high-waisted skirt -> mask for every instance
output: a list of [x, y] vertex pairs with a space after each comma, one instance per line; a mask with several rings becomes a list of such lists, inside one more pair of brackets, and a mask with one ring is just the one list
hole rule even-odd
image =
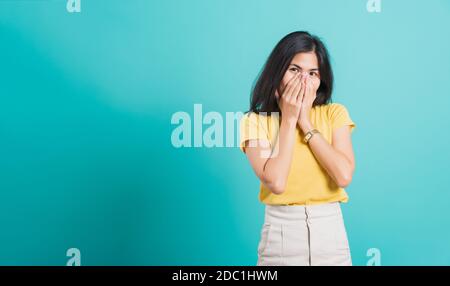
[[348, 266], [352, 265], [351, 257], [347, 235], [339, 202], [316, 205], [265, 205], [265, 218], [258, 247], [258, 258], [257, 265], [261, 266], [278, 265], [276, 266], [289, 265], [325, 265]]

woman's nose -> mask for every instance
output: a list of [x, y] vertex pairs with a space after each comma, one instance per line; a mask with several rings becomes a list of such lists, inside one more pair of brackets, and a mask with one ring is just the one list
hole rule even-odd
[[301, 77], [305, 78], [309, 77], [309, 73], [307, 72], [301, 72]]

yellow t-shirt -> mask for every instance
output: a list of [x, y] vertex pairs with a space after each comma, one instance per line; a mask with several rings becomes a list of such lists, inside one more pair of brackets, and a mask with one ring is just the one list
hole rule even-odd
[[[259, 198], [261, 202], [265, 204], [286, 205], [309, 205], [333, 202], [348, 202], [348, 196], [344, 189], [339, 187], [328, 174], [324, 168], [318, 162], [308, 144], [303, 142], [303, 134], [297, 125], [296, 137], [293, 154], [293, 158], [285, 190], [282, 194], [278, 195], [273, 193], [261, 182]], [[351, 132], [356, 127], [344, 105], [337, 103], [332, 103], [323, 105], [316, 106], [311, 109], [310, 116], [311, 122], [315, 128], [319, 130], [324, 138], [331, 144], [332, 142], [332, 131], [337, 128], [347, 125], [351, 125]], [[240, 122], [240, 149], [244, 152], [244, 147], [245, 141], [252, 139], [268, 139], [273, 149], [278, 134], [280, 119], [276, 116], [270, 116], [262, 113], [258, 114], [250, 112], [244, 115]]]

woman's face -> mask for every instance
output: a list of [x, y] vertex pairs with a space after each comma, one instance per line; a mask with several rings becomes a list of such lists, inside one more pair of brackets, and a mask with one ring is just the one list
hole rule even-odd
[[318, 60], [315, 52], [308, 52], [306, 53], [299, 53], [295, 55], [287, 69], [281, 82], [280, 90], [282, 94], [287, 83], [294, 76], [300, 73], [304, 80], [308, 81], [309, 80], [312, 84], [315, 90], [317, 90], [320, 84], [320, 76], [319, 71]]

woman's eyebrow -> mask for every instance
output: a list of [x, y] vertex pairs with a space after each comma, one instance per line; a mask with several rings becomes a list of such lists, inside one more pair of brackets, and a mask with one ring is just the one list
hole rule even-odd
[[[300, 69], [303, 69], [301, 67], [295, 64], [290, 64]], [[310, 69], [310, 71], [318, 71], [318, 68], [313, 68], [315, 69]]]

